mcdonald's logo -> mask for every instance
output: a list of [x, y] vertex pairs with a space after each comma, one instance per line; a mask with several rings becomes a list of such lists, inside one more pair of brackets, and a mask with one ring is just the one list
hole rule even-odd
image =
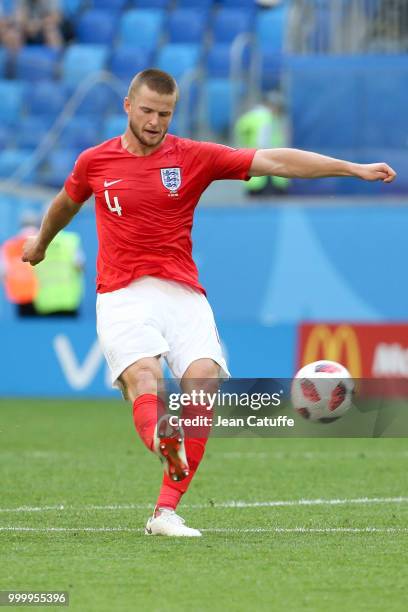
[[[326, 359], [342, 363], [350, 372], [353, 378], [362, 378], [362, 358], [357, 334], [355, 329], [349, 325], [330, 326], [325, 324], [319, 324], [310, 327], [304, 325], [303, 334], [303, 342], [304, 350], [301, 356], [301, 365], [305, 365], [314, 361], [321, 359]], [[308, 334], [305, 328], [308, 328]]]

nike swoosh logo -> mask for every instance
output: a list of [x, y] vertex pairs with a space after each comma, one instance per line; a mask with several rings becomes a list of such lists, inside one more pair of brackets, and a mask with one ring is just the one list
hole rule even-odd
[[123, 179], [117, 179], [119, 180], [110, 181], [106, 181], [105, 179], [104, 186], [106, 188], [115, 184], [119, 182], [123, 181]]

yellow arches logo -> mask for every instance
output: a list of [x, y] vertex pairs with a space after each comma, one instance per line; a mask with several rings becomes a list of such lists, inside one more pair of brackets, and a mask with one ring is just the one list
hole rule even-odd
[[302, 362], [302, 366], [320, 359], [326, 359], [342, 363], [350, 372], [353, 378], [361, 378], [362, 372], [361, 353], [356, 332], [350, 325], [341, 325], [331, 328], [328, 325], [322, 324], [311, 327], [306, 339]]

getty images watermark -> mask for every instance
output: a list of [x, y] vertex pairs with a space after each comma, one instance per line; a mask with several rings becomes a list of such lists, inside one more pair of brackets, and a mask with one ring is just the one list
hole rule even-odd
[[[295, 423], [294, 419], [284, 414], [273, 416], [268, 415], [262, 416], [253, 413], [261, 410], [277, 408], [281, 407], [284, 391], [274, 392], [275, 393], [259, 392], [246, 393], [226, 392], [219, 391], [211, 393], [200, 390], [193, 390], [189, 393], [169, 393], [168, 398], [168, 408], [172, 413], [169, 419], [170, 424], [174, 426], [180, 424], [185, 427], [196, 427], [201, 428], [216, 427], [220, 428], [267, 427], [294, 427]], [[184, 416], [184, 408], [204, 407], [208, 414], [200, 414]], [[233, 415], [218, 414], [214, 417], [212, 411], [216, 408], [221, 411], [235, 411]], [[253, 411], [243, 416], [237, 416], [236, 411]], [[179, 411], [183, 414], [173, 414]]]

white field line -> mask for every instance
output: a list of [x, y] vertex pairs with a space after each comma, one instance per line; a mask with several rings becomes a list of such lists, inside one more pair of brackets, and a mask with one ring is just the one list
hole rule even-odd
[[[290, 450], [285, 452], [281, 451], [227, 451], [219, 452], [213, 451], [214, 456], [218, 458], [229, 459], [241, 459], [246, 458], [280, 460], [289, 457], [299, 459], [318, 459], [327, 458], [329, 451], [294, 451]], [[330, 457], [338, 459], [365, 459], [372, 460], [377, 459], [408, 458], [408, 451], [389, 452], [369, 451], [365, 450], [363, 451], [330, 451]]]
[[[382, 534], [389, 533], [395, 534], [408, 533], [408, 528], [379, 528], [375, 527], [353, 528], [312, 528], [302, 527], [288, 528], [272, 527], [270, 528], [211, 528], [201, 529], [202, 532], [209, 533], [224, 533], [228, 534], [241, 533], [318, 533], [326, 534], [347, 533], [378, 533]], [[117, 532], [144, 533], [144, 529], [138, 528], [116, 527], [50, 527], [40, 528], [13, 526], [0, 526], [0, 532], [38, 532], [42, 533], [63, 532], [89, 532], [94, 533]]]
[[[314, 499], [284, 500], [268, 501], [256, 501], [252, 502], [240, 501], [235, 501], [219, 502], [203, 504], [189, 504], [183, 505], [183, 509], [235, 508], [243, 509], [245, 508], [268, 507], [274, 507], [330, 505], [357, 505], [380, 504], [399, 504], [408, 503], [408, 497], [396, 497], [372, 498], [365, 497], [361, 498], [325, 499], [318, 498]], [[97, 505], [75, 506], [59, 504], [61, 505], [39, 506], [23, 506], [12, 508], [0, 508], [0, 513], [28, 513], [54, 511], [102, 511], [141, 510], [152, 509], [152, 504]]]

